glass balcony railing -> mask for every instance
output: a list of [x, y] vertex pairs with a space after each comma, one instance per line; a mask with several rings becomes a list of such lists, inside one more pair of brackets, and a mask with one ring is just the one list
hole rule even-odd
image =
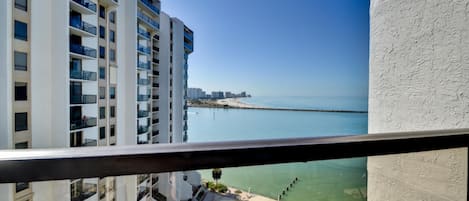
[[95, 35], [96, 35], [97, 31], [97, 30], [96, 26], [95, 26], [83, 21], [71, 18], [70, 21], [70, 26], [72, 26], [73, 27], [89, 33]]
[[151, 66], [149, 61], [145, 62], [138, 62], [138, 63], [137, 67], [141, 69], [147, 70], [151, 70], [151, 69], [150, 65]]
[[193, 35], [189, 34], [191, 33], [184, 32], [184, 37], [190, 40], [191, 41], [193, 41]]
[[146, 47], [142, 45], [138, 44], [137, 49], [139, 51], [147, 54], [151, 54], [151, 50], [150, 47]]
[[97, 125], [97, 118], [95, 117], [83, 117], [82, 119], [78, 120], [71, 120], [70, 125], [70, 129], [73, 130], [86, 128], [91, 127], [93, 127]]
[[149, 112], [144, 110], [139, 110], [137, 115], [139, 119], [140, 118], [145, 118], [149, 116]]
[[96, 72], [84, 71], [70, 71], [70, 78], [72, 79], [87, 80], [92, 81], [96, 81], [97, 79], [97, 74]]
[[140, 3], [141, 1], [144, 5], [157, 14], [160, 14], [160, 10], [148, 0], [140, 0]]
[[137, 131], [138, 135], [139, 134], [147, 133], [149, 129], [148, 130], [148, 126], [138, 126]]
[[137, 101], [148, 101], [150, 99], [150, 95], [137, 95]]
[[71, 96], [70, 97], [70, 104], [96, 104], [97, 100], [97, 96], [95, 95], [73, 95]]
[[138, 86], [139, 85], [149, 85], [150, 84], [150, 80], [148, 79], [137, 79]]
[[184, 42], [184, 48], [190, 52], [193, 52], [193, 46], [189, 44]]
[[139, 27], [137, 29], [138, 34], [139, 34], [144, 37], [148, 39], [152, 38], [151, 37], [151, 36], [150, 32], [144, 30]]
[[78, 4], [79, 4], [84, 7], [94, 12], [96, 12], [97, 8], [96, 4], [93, 2], [89, 0], [72, 0], [75, 2]]
[[96, 49], [95, 49], [80, 45], [81, 44], [70, 44], [70, 51], [74, 53], [90, 57], [95, 58], [97, 54]]
[[141, 20], [146, 23], [150, 26], [155, 29], [159, 29], [159, 23], [149, 17], [142, 12], [140, 11], [137, 12], [137, 17]]

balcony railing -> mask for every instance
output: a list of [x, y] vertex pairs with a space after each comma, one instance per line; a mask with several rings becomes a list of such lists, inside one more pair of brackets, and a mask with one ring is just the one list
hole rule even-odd
[[137, 50], [146, 54], [151, 54], [151, 50], [150, 47], [146, 47], [142, 45], [138, 44], [137, 49]]
[[[6, 150], [0, 150], [0, 183], [11, 183], [86, 178], [156, 173], [205, 169], [217, 167], [222, 168], [296, 162], [302, 162], [322, 160], [395, 154], [469, 147], [469, 129], [456, 129], [454, 130], [443, 130], [362, 135], [340, 136], [288, 139], [262, 140], [222, 142], [164, 144], [100, 147], [87, 147], [78, 149], [62, 148], [40, 149]], [[63, 167], [74, 167], [72, 171]]]
[[137, 131], [138, 135], [139, 134], [147, 133], [148, 131], [148, 126], [138, 126]]
[[159, 64], [159, 59], [153, 58], [153, 62], [157, 64]]
[[152, 47], [154, 51], [159, 52], [159, 48], [154, 46]]
[[184, 36], [191, 41], [193, 41], [193, 35], [190, 34], [186, 32], [184, 32]]
[[96, 53], [97, 55], [96, 49], [91, 48], [77, 44], [70, 44], [70, 51], [74, 53], [90, 57], [96, 58]]
[[150, 99], [150, 95], [137, 95], [137, 101], [148, 101]]
[[160, 10], [148, 0], [140, 0], [141, 2], [151, 10], [157, 14], [160, 14]]
[[140, 118], [144, 118], [149, 116], [149, 112], [148, 111], [140, 110], [139, 110], [137, 115], [139, 119]]
[[148, 79], [137, 79], [137, 83], [140, 85], [149, 85], [150, 84], [150, 80]]
[[80, 120], [72, 120], [70, 123], [70, 130], [82, 129], [84, 128], [93, 127], [97, 125], [97, 118], [93, 117], [84, 117]]
[[147, 62], [140, 62], [139, 60], [137, 67], [141, 69], [147, 70], [151, 70], [151, 66], [149, 61]]
[[189, 44], [184, 42], [184, 48], [190, 52], [193, 52], [193, 46]]
[[150, 39], [151, 37], [151, 36], [150, 32], [144, 30], [139, 27], [137, 29], [138, 34], [139, 34], [146, 38]]
[[96, 9], [97, 7], [95, 3], [89, 0], [73, 0], [73, 1], [90, 10], [94, 12], [96, 12]]
[[71, 95], [70, 98], [70, 104], [96, 104], [97, 100], [97, 96], [95, 95]]
[[70, 19], [70, 26], [72, 26], [73, 27], [89, 33], [95, 35], [96, 35], [97, 31], [97, 30], [96, 26], [90, 24], [86, 22], [80, 20]]
[[149, 17], [142, 12], [140, 11], [137, 12], [137, 17], [150, 26], [155, 29], [159, 29], [159, 23]]
[[97, 74], [96, 72], [84, 71], [70, 71], [70, 78], [72, 79], [87, 80], [92, 81], [96, 81], [97, 79]]

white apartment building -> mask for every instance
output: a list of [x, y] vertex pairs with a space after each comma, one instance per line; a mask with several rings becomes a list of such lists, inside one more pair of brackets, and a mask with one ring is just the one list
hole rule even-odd
[[[187, 141], [187, 57], [193, 50], [193, 32], [185, 26], [183, 22], [160, 11], [160, 0], [3, 0], [0, 4], [0, 80], [0, 149], [8, 149], [129, 145], [159, 143], [181, 143]], [[70, 180], [0, 185], [0, 200], [187, 200], [192, 198], [193, 190], [200, 185], [200, 175], [195, 172], [159, 174]]]
[[204, 91], [200, 88], [188, 88], [188, 97], [189, 99], [193, 99], [206, 98], [206, 92]]

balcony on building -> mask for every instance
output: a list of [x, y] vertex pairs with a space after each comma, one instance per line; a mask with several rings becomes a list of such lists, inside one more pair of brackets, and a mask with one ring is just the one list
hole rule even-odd
[[193, 41], [193, 31], [188, 28], [189, 27], [184, 26], [184, 35], [185, 39], [188, 39], [189, 41]]
[[193, 45], [188, 43], [184, 42], [184, 50], [188, 53], [192, 53], [193, 51]]
[[137, 50], [141, 53], [149, 55], [151, 54], [151, 50], [150, 47], [147, 47], [140, 44], [137, 45]]
[[152, 71], [151, 70], [151, 62], [147, 61], [145, 62], [139, 61], [137, 65], [137, 68], [144, 70]]
[[142, 134], [147, 133], [149, 129], [148, 130], [148, 126], [138, 126], [137, 131], [138, 134]]
[[92, 117], [82, 116], [82, 118], [81, 119], [77, 119], [75, 120], [71, 119], [70, 124], [70, 130], [85, 129], [83, 128], [95, 127], [97, 124], [97, 119], [96, 117]]
[[72, 15], [72, 11], [71, 13], [70, 18], [70, 24], [69, 22], [70, 28], [70, 32], [73, 34], [85, 37], [95, 37], [97, 33], [97, 27], [84, 21], [82, 21], [81, 17], [76, 15]]
[[137, 80], [137, 84], [140, 85], [149, 85], [150, 84], [150, 80], [147, 78], [138, 78]]
[[70, 43], [70, 51], [74, 57], [82, 59], [95, 59], [97, 54], [96, 49], [95, 49], [78, 44]]
[[150, 40], [151, 38], [151, 33], [139, 27], [137, 27], [137, 30], [138, 36], [143, 38], [147, 40]]
[[97, 73], [95, 72], [74, 70], [71, 70], [70, 73], [70, 79], [78, 80], [95, 81], [97, 80]]
[[100, 5], [102, 5], [106, 7], [117, 7], [119, 4], [118, 0], [99, 0]]
[[158, 48], [160, 47], [154, 46], [152, 48], [155, 52], [159, 52], [160, 49]]
[[137, 101], [148, 101], [150, 99], [150, 95], [139, 95], [141, 94], [137, 95]]
[[159, 28], [159, 23], [154, 20], [150, 17], [143, 13], [142, 11], [138, 10], [137, 13], [138, 20], [144, 23], [148, 26], [152, 28], [153, 29], [158, 30]]
[[96, 104], [97, 102], [97, 96], [95, 95], [72, 95], [71, 93], [70, 98], [70, 104]]
[[87, 15], [95, 14], [97, 9], [97, 7], [95, 3], [90, 0], [71, 0], [70, 3], [70, 8], [83, 14], [89, 14]]
[[138, 110], [137, 117], [140, 118], [145, 118], [149, 117], [149, 111], [143, 110]]
[[159, 1], [149, 0], [139, 0], [138, 2], [143, 5], [143, 7], [152, 12], [156, 15], [159, 15], [160, 13], [159, 5]]

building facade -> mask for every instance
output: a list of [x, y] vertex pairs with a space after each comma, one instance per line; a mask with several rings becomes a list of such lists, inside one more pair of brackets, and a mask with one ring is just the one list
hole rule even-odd
[[[119, 1], [115, 0], [5, 0], [0, 3], [0, 81], [4, 87], [0, 87], [0, 131], [0, 149], [8, 149], [107, 146], [167, 143], [182, 143], [187, 141], [187, 63], [189, 55], [193, 50], [193, 32], [180, 21], [160, 11], [160, 0]], [[70, 180], [33, 183], [22, 183], [0, 186], [0, 200], [190, 200], [194, 190], [200, 183], [200, 176], [195, 172], [172, 173]]]

